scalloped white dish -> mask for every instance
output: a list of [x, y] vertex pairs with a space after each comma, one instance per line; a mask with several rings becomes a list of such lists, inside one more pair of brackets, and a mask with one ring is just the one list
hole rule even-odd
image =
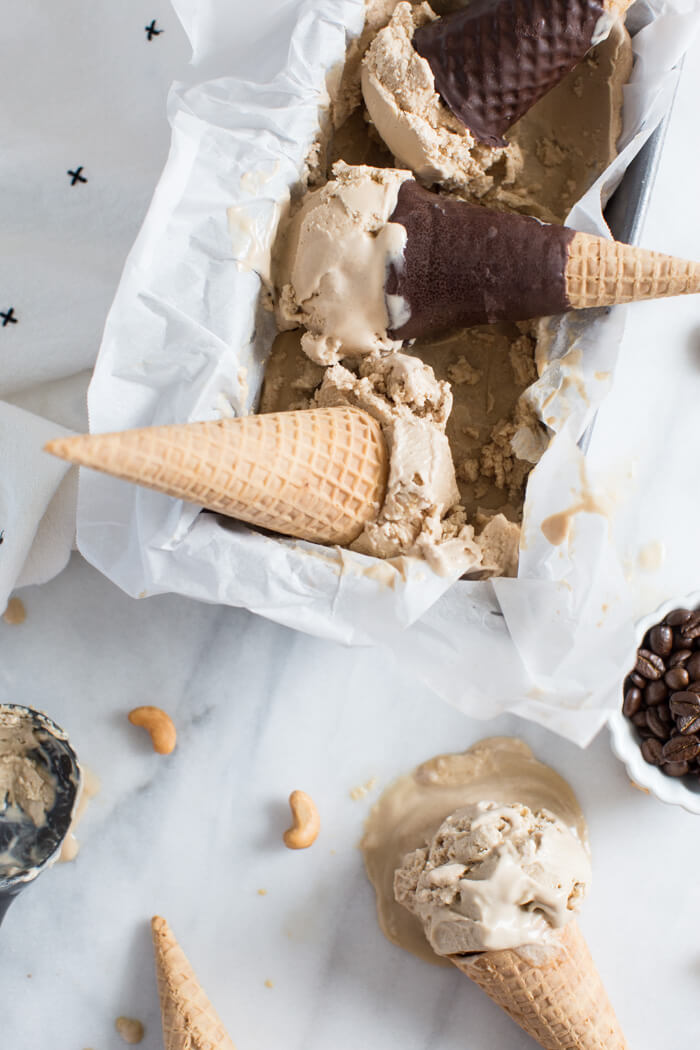
[[[670, 777], [662, 773], [659, 768], [647, 763], [642, 756], [639, 739], [631, 722], [622, 714], [620, 693], [620, 707], [610, 714], [608, 722], [611, 736], [611, 746], [614, 753], [624, 764], [629, 777], [636, 786], [646, 790], [661, 802], [682, 807], [688, 812], [700, 815], [700, 778], [690, 784], [683, 780]], [[672, 610], [680, 607], [695, 608], [700, 606], [700, 590], [683, 596], [676, 596], [639, 620], [635, 627], [634, 647], [620, 680], [620, 685], [635, 663], [636, 651], [647, 631], [661, 620]]]

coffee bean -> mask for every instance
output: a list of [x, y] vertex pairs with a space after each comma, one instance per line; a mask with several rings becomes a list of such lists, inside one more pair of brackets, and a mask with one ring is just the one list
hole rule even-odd
[[663, 623], [673, 627], [678, 626], [689, 620], [692, 614], [690, 610], [679, 608], [667, 614], [664, 619]]
[[665, 723], [659, 716], [656, 707], [652, 707], [646, 710], [646, 720], [648, 728], [661, 740], [666, 740], [670, 737], [672, 730], [670, 725]]
[[655, 680], [660, 678], [664, 673], [666, 669], [663, 659], [659, 656], [651, 651], [646, 649], [639, 649], [635, 666], [635, 670], [645, 678], [649, 680]]
[[674, 721], [668, 703], [661, 703], [655, 707], [655, 710], [661, 722], [662, 722], [666, 725], [669, 725]]
[[690, 680], [693, 681], [700, 679], [700, 652], [694, 652], [691, 656], [687, 663], [686, 662], [685, 667], [688, 672]]
[[700, 681], [691, 681], [687, 687], [686, 686], [686, 691], [691, 692], [697, 695], [700, 694]]
[[677, 717], [675, 723], [678, 730], [682, 735], [700, 733], [700, 709], [693, 714], [689, 714]]
[[700, 752], [700, 738], [693, 735], [674, 735], [664, 744], [663, 751], [663, 756], [665, 761], [674, 763], [681, 762], [686, 763], [697, 757]]
[[687, 670], [681, 666], [676, 666], [667, 671], [664, 676], [664, 680], [669, 689], [675, 692], [684, 689], [688, 684], [690, 679]]
[[632, 723], [639, 728], [643, 728], [648, 729], [647, 716], [646, 710], [641, 710], [634, 714], [631, 718]]
[[635, 687], [633, 687], [625, 693], [623, 705], [623, 713], [626, 717], [630, 718], [639, 711], [642, 704], [642, 691]]
[[647, 705], [652, 706], [664, 701], [668, 695], [669, 691], [667, 686], [664, 680], [660, 679], [648, 684], [644, 690], [643, 695], [644, 701]]
[[670, 669], [680, 665], [685, 665], [692, 655], [692, 651], [686, 647], [675, 651], [670, 657], [667, 662]]
[[673, 648], [673, 631], [669, 625], [659, 624], [652, 628], [648, 636], [648, 648], [660, 656], [664, 657], [670, 654]]
[[663, 747], [661, 743], [658, 739], [652, 737], [644, 741], [641, 746], [641, 752], [643, 757], [647, 763], [658, 766], [662, 764], [663, 760]]
[[693, 640], [699, 636], [700, 636], [700, 612], [695, 611], [688, 620], [684, 622], [680, 628], [681, 633], [683, 638], [687, 640], [689, 639]]
[[685, 691], [674, 693], [671, 697], [669, 703], [670, 710], [673, 717], [678, 717], [693, 713], [696, 711], [700, 712], [700, 698], [696, 693]]
[[638, 688], [643, 689], [648, 684], [646, 679], [635, 671], [634, 671], [629, 674], [627, 681], [626, 687], [635, 686]]
[[663, 764], [662, 768], [662, 772], [669, 776], [676, 777], [682, 777], [687, 775], [690, 769], [688, 762], [668, 762]]

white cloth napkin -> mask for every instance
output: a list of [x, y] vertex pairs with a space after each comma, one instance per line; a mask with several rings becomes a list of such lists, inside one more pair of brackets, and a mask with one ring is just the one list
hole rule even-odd
[[0, 0], [4, 43], [0, 79], [3, 144], [0, 161], [0, 423], [0, 612], [15, 585], [43, 582], [64, 567], [74, 540], [76, 485], [74, 471], [41, 451], [46, 440], [71, 430], [87, 430], [86, 389], [107, 313], [127, 254], [135, 238], [166, 157], [171, 135], [166, 116], [167, 91], [174, 77], [185, 67], [191, 51], [176, 15], [164, 0], [91, 0], [67, 0], [55, 5], [36, 0]]

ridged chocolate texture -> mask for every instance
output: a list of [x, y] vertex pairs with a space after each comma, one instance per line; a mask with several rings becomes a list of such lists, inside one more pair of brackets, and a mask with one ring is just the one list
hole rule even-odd
[[417, 29], [413, 38], [414, 47], [429, 63], [434, 76], [436, 88], [446, 104], [479, 141], [494, 146], [504, 145], [504, 132], [570, 71], [590, 48], [597, 21], [604, 12], [603, 5], [595, 0], [475, 0], [467, 8], [446, 16]]
[[431, 193], [412, 181], [403, 182], [390, 222], [400, 223], [408, 230], [402, 264], [390, 263], [385, 287], [386, 293], [405, 297], [411, 310], [407, 323], [389, 333], [393, 339], [411, 339], [441, 331], [502, 320], [520, 320], [564, 312], [569, 309], [565, 274], [569, 246], [576, 231], [554, 225], [542, 225], [538, 220], [517, 214], [500, 212]]

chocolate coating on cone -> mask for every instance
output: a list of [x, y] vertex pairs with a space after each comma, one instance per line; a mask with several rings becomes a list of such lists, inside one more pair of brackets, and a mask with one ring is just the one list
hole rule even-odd
[[434, 76], [436, 89], [452, 112], [483, 143], [493, 146], [504, 146], [504, 132], [562, 79], [590, 49], [598, 20], [604, 12], [604, 6], [596, 0], [474, 0], [467, 8], [446, 16], [418, 29], [413, 38], [414, 47], [429, 63]]
[[394, 338], [407, 340], [449, 329], [506, 320], [514, 321], [564, 312], [570, 308], [565, 279], [568, 249], [575, 231], [516, 214], [499, 212], [431, 193], [410, 180], [401, 185], [396, 208], [389, 221], [403, 224], [408, 232], [402, 266], [390, 264], [385, 288], [388, 294], [402, 296], [410, 307], [410, 316], [404, 324], [389, 333]]

